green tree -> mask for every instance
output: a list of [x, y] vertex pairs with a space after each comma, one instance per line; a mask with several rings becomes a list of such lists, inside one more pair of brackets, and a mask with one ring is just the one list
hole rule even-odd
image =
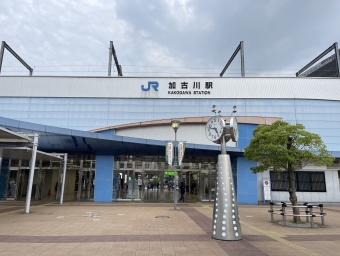
[[[288, 189], [289, 195], [289, 199], [294, 207], [298, 204], [295, 185], [295, 171], [300, 169], [307, 164], [314, 164], [318, 166], [325, 165], [330, 166], [333, 162], [334, 158], [329, 154], [325, 145], [319, 135], [306, 131], [304, 126], [302, 124], [290, 125], [289, 123], [282, 121], [275, 121], [272, 125], [268, 126], [259, 125], [253, 132], [253, 137], [246, 149], [244, 154], [247, 160], [255, 161], [259, 164], [251, 169], [253, 173], [259, 173], [270, 169], [277, 173], [288, 172], [288, 181], [289, 185]], [[294, 215], [299, 215], [299, 208], [293, 208]], [[300, 218], [296, 216], [293, 217], [294, 222], [299, 222]]]

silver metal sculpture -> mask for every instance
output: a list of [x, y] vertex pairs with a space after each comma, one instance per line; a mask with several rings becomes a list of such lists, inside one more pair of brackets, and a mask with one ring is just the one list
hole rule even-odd
[[[236, 193], [234, 186], [232, 169], [231, 166], [230, 157], [226, 151], [226, 142], [232, 139], [235, 143], [238, 139], [238, 126], [236, 117], [231, 116], [230, 121], [226, 122], [222, 117], [219, 111], [219, 115], [211, 117], [206, 124], [206, 134], [207, 138], [217, 144], [221, 144], [221, 153], [218, 157], [218, 160], [216, 172], [216, 179], [214, 207], [213, 213], [212, 234], [212, 238], [222, 240], [228, 240], [232, 241], [241, 240], [242, 236]], [[236, 107], [235, 105], [232, 114], [236, 112]], [[212, 112], [216, 113], [214, 105]]]

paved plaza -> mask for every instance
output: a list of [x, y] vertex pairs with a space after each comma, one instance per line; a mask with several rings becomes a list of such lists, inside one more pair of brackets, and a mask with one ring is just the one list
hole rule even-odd
[[[219, 241], [211, 238], [213, 204], [209, 203], [186, 203], [178, 204], [178, 210], [174, 212], [172, 203], [145, 203], [141, 202], [113, 203], [104, 204], [89, 202], [67, 202], [62, 205], [52, 202], [32, 202], [31, 214], [23, 214], [24, 202], [8, 201], [0, 201], [0, 255], [276, 255], [340, 255], [340, 207], [325, 207], [325, 226], [312, 229], [304, 228], [284, 227], [270, 221], [269, 206], [250, 206], [240, 205], [239, 208], [243, 237], [242, 241]], [[276, 220], [280, 222], [280, 216], [276, 214]], [[316, 223], [320, 223], [320, 219], [316, 219]]]

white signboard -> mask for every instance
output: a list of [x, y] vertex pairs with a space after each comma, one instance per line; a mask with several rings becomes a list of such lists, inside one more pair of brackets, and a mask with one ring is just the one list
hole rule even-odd
[[265, 200], [272, 201], [271, 194], [271, 182], [269, 178], [263, 178], [263, 190], [264, 202], [267, 201]]
[[[198, 98], [208, 99], [213, 98], [288, 98], [316, 99], [339, 100], [339, 91], [340, 79], [325, 78], [321, 79], [281, 78], [265, 78], [261, 77], [253, 78], [237, 78], [215, 77], [211, 78], [195, 77], [184, 78], [172, 77], [59, 77], [24, 77], [20, 76], [16, 77], [8, 77], [0, 76], [1, 92], [1, 97], [24, 97], [83, 98], [166, 98], [174, 99], [183, 98], [193, 99]], [[319, 90], [321, 83], [324, 90]]]

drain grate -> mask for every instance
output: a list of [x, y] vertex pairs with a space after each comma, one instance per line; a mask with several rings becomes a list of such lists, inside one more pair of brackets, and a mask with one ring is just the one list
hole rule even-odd
[[51, 215], [53, 213], [38, 213], [38, 215]]
[[161, 219], [171, 218], [168, 216], [157, 216], [154, 218], [163, 218]]

